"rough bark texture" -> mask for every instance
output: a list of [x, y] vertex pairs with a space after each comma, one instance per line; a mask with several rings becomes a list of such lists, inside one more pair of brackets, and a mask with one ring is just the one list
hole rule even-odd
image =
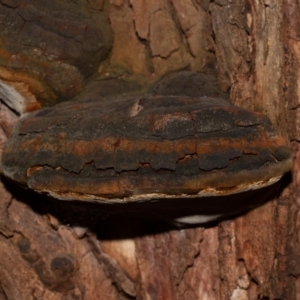
[[[299, 130], [300, 68], [299, 16], [300, 6], [294, 1], [202, 1], [182, 0], [132, 1], [123, 0], [101, 1], [52, 1], [53, 5], [43, 7], [44, 1], [1, 0], [0, 4], [1, 20], [0, 72], [1, 86], [1, 99], [18, 113], [59, 101], [59, 96], [71, 97], [81, 90], [85, 78], [94, 75], [94, 80], [85, 86], [87, 90], [96, 85], [103, 87], [104, 96], [131, 95], [155, 90], [167, 94], [195, 93], [204, 83], [190, 72], [198, 71], [217, 76], [221, 90], [229, 93], [233, 103], [246, 108], [250, 108], [266, 113], [276, 128], [291, 144], [295, 161], [293, 173], [282, 181], [282, 186], [276, 197], [247, 213], [206, 228], [177, 229], [151, 218], [150, 213], [134, 218], [122, 215], [107, 217], [98, 204], [58, 201], [21, 190], [9, 182], [1, 182], [0, 221], [0, 299], [154, 299], [222, 299], [227, 300], [284, 299], [295, 300], [300, 298], [299, 190], [300, 180]], [[7, 106], [2, 104], [0, 118], [0, 146], [4, 145], [17, 118]], [[189, 88], [184, 84], [175, 93], [172, 74], [185, 70], [183, 78], [190, 78], [195, 83]], [[98, 45], [105, 43], [99, 37], [99, 31], [106, 37], [113, 33], [113, 42], [108, 38], [105, 45], [107, 53], [99, 56], [95, 54], [92, 66], [85, 69]], [[60, 36], [69, 39], [69, 47], [81, 46], [74, 52], [61, 48]], [[72, 34], [63, 26], [58, 26], [61, 18], [77, 28]], [[75, 37], [81, 27], [87, 35], [76, 44]], [[89, 14], [84, 19], [76, 10]], [[68, 70], [61, 81], [61, 69]], [[64, 11], [60, 8], [62, 3], [67, 3]], [[87, 38], [92, 27], [92, 40]], [[168, 76], [155, 85], [164, 75]], [[44, 19], [43, 14], [53, 17]]]

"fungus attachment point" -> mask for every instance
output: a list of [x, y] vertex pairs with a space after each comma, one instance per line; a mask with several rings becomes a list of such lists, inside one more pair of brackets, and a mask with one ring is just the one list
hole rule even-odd
[[[292, 163], [291, 156], [283, 138], [276, 135], [269, 120], [264, 115], [233, 106], [221, 99], [211, 98], [196, 98], [165, 96], [155, 96], [136, 99], [122, 99], [85, 102], [84, 101], [64, 103], [52, 108], [46, 108], [22, 117], [4, 149], [1, 168], [4, 175], [38, 192], [45, 193], [62, 200], [80, 200], [107, 203], [124, 203], [145, 202], [152, 203], [153, 200], [164, 199], [171, 205], [179, 202], [185, 205], [186, 199], [194, 199], [199, 207], [206, 207], [206, 200], [216, 196], [221, 197], [258, 189], [271, 185], [280, 179], [282, 175], [290, 170]], [[218, 216], [224, 213], [216, 209], [212, 214]], [[197, 222], [208, 218], [192, 217]], [[252, 206], [251, 199], [244, 206]]]

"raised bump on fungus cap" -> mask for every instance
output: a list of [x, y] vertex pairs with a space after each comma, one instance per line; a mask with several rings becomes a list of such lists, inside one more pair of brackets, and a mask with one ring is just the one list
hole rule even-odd
[[166, 198], [170, 201], [175, 198], [181, 199], [228, 195], [261, 188], [273, 184], [291, 169], [292, 163], [291, 155], [284, 139], [276, 134], [268, 118], [260, 113], [250, 111], [231, 105], [224, 100], [213, 98], [195, 98], [168, 96], [152, 96], [135, 99], [122, 99], [64, 103], [52, 108], [47, 108], [23, 116], [16, 127], [3, 152], [1, 170], [4, 175], [38, 192], [45, 193], [62, 200], [82, 200], [109, 203], [124, 203]]

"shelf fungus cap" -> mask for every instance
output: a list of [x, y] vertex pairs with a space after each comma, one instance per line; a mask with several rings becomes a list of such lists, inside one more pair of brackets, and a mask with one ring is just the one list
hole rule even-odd
[[186, 199], [228, 195], [261, 188], [273, 184], [291, 169], [292, 159], [284, 139], [276, 135], [268, 118], [260, 113], [250, 111], [231, 105], [224, 100], [213, 98], [195, 98], [168, 96], [152, 96], [136, 99], [122, 99], [64, 103], [52, 108], [46, 108], [22, 117], [4, 148], [1, 165], [1, 170], [4, 175], [38, 192], [45, 193], [63, 200], [82, 200], [108, 203], [145, 201], [168, 198], [171, 202], [174, 198]]

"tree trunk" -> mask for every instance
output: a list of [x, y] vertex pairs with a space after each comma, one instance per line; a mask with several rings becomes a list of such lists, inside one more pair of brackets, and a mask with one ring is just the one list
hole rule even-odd
[[99, 88], [99, 97], [112, 97], [118, 95], [135, 96], [146, 93], [200, 95], [211, 95], [230, 99], [236, 105], [258, 111], [268, 115], [277, 131], [290, 143], [295, 161], [293, 172], [283, 178], [278, 195], [263, 205], [237, 217], [207, 227], [177, 228], [146, 216], [131, 219], [126, 216], [126, 211], [116, 215], [107, 215], [104, 207], [95, 203], [61, 201], [44, 197], [21, 189], [4, 179], [0, 186], [0, 299], [22, 300], [35, 299], [173, 299], [250, 299], [300, 299], [299, 203], [298, 199], [300, 159], [298, 152], [300, 133], [298, 118], [300, 93], [298, 79], [300, 75], [300, 7], [296, 1], [231, 1], [163, 0], [157, 1], [135, 0], [120, 0], [54, 1], [48, 6], [49, 1], [0, 0], [0, 26], [2, 42], [0, 48], [0, 97], [3, 101], [0, 113], [0, 144], [1, 150], [20, 114], [70, 99], [80, 92], [88, 96], [93, 89]]

